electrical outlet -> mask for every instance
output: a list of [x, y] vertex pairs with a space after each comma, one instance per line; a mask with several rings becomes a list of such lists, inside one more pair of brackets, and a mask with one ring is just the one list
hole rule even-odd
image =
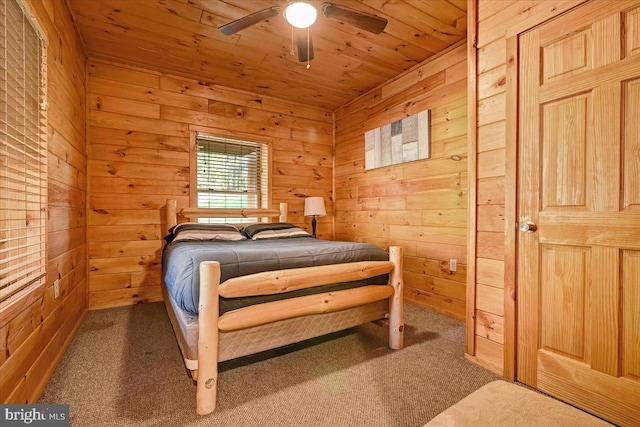
[[54, 281], [54, 299], [57, 299], [59, 296], [59, 279], [58, 279]]
[[455, 259], [450, 259], [449, 264], [449, 269], [452, 273], [457, 271], [457, 260]]

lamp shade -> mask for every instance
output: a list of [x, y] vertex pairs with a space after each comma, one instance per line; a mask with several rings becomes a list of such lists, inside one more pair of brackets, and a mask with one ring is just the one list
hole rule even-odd
[[322, 217], [326, 216], [326, 211], [323, 197], [309, 197], [305, 199], [304, 216], [315, 216]]

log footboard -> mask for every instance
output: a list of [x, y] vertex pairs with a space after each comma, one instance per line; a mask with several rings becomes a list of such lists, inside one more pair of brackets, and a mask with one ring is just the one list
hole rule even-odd
[[402, 349], [404, 328], [403, 308], [402, 248], [393, 246], [389, 251], [389, 261], [351, 263], [287, 270], [278, 272], [258, 273], [265, 280], [270, 275], [270, 279], [263, 282], [254, 279], [255, 287], [254, 294], [267, 294], [284, 292], [294, 288], [317, 286], [334, 283], [337, 277], [356, 279], [372, 277], [389, 272], [389, 280], [387, 285], [374, 285], [289, 299], [256, 305], [226, 313], [219, 317], [219, 301], [220, 291], [230, 296], [240, 292], [235, 290], [234, 281], [238, 283], [238, 290], [245, 280], [231, 279], [220, 286], [220, 264], [214, 261], [200, 263], [200, 286], [197, 388], [197, 413], [202, 416], [215, 411], [217, 390], [219, 331], [228, 331], [251, 327], [294, 317], [337, 311], [384, 299], [389, 299], [389, 346], [394, 349]]

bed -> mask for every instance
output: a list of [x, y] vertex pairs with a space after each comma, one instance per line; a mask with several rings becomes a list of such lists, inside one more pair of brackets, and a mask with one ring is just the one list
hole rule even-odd
[[[331, 242], [315, 239], [298, 228], [286, 223], [287, 205], [282, 203], [279, 210], [255, 209], [248, 210], [177, 208], [176, 200], [168, 200], [166, 208], [167, 242], [163, 254], [163, 298], [185, 365], [196, 382], [196, 410], [201, 416], [215, 411], [218, 370], [218, 363], [376, 321], [389, 325], [389, 347], [399, 350], [403, 345], [403, 306], [402, 249], [392, 245], [387, 252], [371, 245], [347, 242]], [[210, 241], [198, 235], [200, 226], [180, 222], [196, 223], [202, 217], [258, 218], [264, 223], [246, 226], [243, 230], [246, 236], [236, 239], [231, 231]], [[282, 233], [293, 231], [299, 235], [282, 237]]]

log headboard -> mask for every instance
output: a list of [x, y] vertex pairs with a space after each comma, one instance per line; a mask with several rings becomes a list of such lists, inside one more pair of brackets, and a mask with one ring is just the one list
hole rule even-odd
[[168, 198], [166, 208], [166, 227], [165, 234], [180, 221], [180, 218], [184, 218], [188, 221], [196, 221], [200, 218], [254, 218], [265, 219], [272, 222], [275, 217], [281, 222], [287, 222], [288, 203], [279, 203], [280, 210], [272, 209], [237, 209], [215, 208], [177, 208], [177, 200]]

